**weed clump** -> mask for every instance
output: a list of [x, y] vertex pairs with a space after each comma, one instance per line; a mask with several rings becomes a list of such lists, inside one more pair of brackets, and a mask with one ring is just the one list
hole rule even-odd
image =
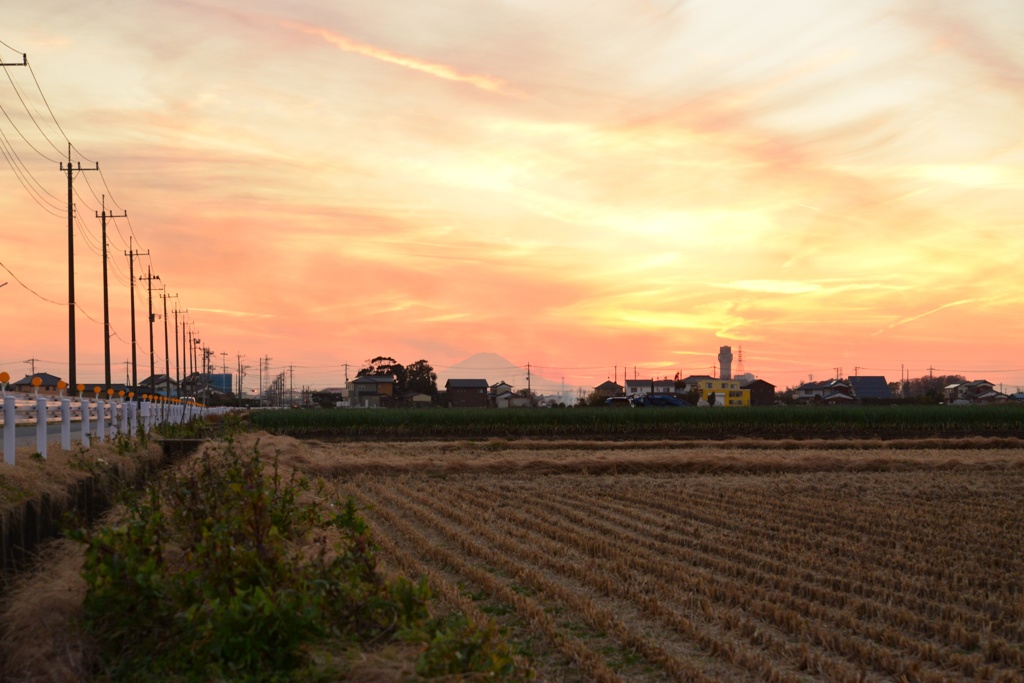
[[[86, 546], [83, 574], [87, 584], [84, 627], [96, 643], [99, 674], [112, 680], [284, 680], [310, 664], [309, 650], [326, 642], [343, 647], [391, 638], [425, 642], [424, 655], [436, 657], [439, 649], [429, 644], [436, 638], [446, 642], [442, 650], [457, 651], [451, 629], [438, 629], [428, 617], [429, 586], [402, 578], [387, 582], [377, 570], [370, 534], [351, 497], [338, 507], [325, 501], [309, 480], [295, 473], [282, 475], [276, 458], [266, 467], [257, 448], [243, 455], [229, 443], [223, 451], [206, 452], [175, 472], [169, 472], [130, 503], [125, 521], [93, 532], [77, 531], [71, 536]], [[494, 656], [477, 655], [474, 666], [502, 668], [512, 660], [484, 635], [465, 635], [470, 650], [487, 646]], [[438, 671], [437, 661], [422, 668]]]

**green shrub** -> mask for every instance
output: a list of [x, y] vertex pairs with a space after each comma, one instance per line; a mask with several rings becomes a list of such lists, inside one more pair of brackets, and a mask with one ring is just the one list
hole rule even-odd
[[482, 674], [502, 681], [524, 681], [533, 679], [533, 672], [517, 666], [511, 649], [501, 636], [492, 621], [482, 628], [472, 623], [460, 612], [443, 619], [431, 622], [416, 632], [405, 634], [407, 639], [424, 643], [424, 648], [416, 661], [416, 673], [425, 678], [450, 676], [461, 674]]
[[177, 474], [169, 474], [130, 504], [125, 522], [91, 532], [80, 531], [71, 535], [87, 545], [83, 572], [88, 588], [85, 604], [85, 625], [96, 641], [103, 674], [113, 680], [169, 679], [198, 681], [215, 679], [280, 680], [303, 663], [306, 646], [320, 640], [363, 642], [397, 633], [426, 620], [427, 585], [401, 580], [389, 583], [378, 574], [369, 535], [350, 498], [339, 512], [303, 494], [312, 484], [300, 476], [282, 477], [275, 458], [268, 474], [257, 450], [243, 457], [229, 444], [223, 454], [205, 455]]

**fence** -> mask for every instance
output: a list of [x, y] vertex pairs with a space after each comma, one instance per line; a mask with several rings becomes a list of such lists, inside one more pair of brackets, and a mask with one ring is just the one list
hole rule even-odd
[[3, 426], [2, 450], [5, 464], [14, 465], [17, 440], [17, 428], [35, 424], [36, 450], [45, 460], [50, 437], [48, 428], [52, 424], [60, 424], [60, 440], [62, 450], [72, 450], [72, 425], [78, 425], [82, 447], [88, 448], [93, 440], [110, 441], [121, 435], [135, 435], [140, 427], [147, 433], [159, 424], [187, 422], [201, 415], [204, 409], [200, 404], [159, 396], [144, 396], [140, 402], [130, 397], [107, 398], [63, 397], [55, 398], [36, 397], [24, 399], [9, 395], [1, 384], [3, 410], [0, 421]]

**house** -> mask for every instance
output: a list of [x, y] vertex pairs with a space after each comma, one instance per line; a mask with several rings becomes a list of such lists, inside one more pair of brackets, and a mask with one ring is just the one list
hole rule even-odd
[[348, 383], [349, 407], [379, 407], [386, 406], [394, 397], [394, 388], [395, 378], [389, 375], [362, 375]]
[[855, 376], [847, 378], [854, 397], [862, 401], [866, 399], [881, 400], [889, 400], [893, 399], [892, 392], [884, 376]]
[[628, 380], [625, 381], [625, 394], [628, 396], [634, 396], [640, 394], [671, 393], [675, 393], [675, 381], [666, 379], [659, 380], [649, 379], [640, 379]]
[[812, 381], [801, 385], [796, 388], [793, 393], [794, 399], [801, 402], [807, 403], [820, 401], [834, 394], [842, 394], [852, 398], [852, 389], [849, 383], [843, 380], [835, 379], [816, 382]]
[[496, 396], [494, 402], [495, 407], [500, 409], [505, 408], [531, 407], [530, 398], [508, 391], [506, 391]]
[[403, 393], [400, 397], [399, 405], [403, 407], [422, 408], [429, 408], [432, 404], [432, 399], [430, 395], [412, 390], [410, 390]]
[[850, 405], [856, 403], [856, 398], [849, 394], [838, 391], [834, 391], [823, 396], [818, 400], [820, 404], [833, 406], [836, 405]]
[[41, 381], [38, 390], [38, 396], [56, 396], [60, 394], [59, 383], [63, 381], [59, 378], [48, 373], [35, 373], [37, 374], [27, 375], [22, 379], [9, 386], [15, 392], [34, 394], [36, 393], [36, 388], [33, 384], [33, 379], [37, 378]]
[[449, 379], [446, 383], [446, 398], [448, 407], [457, 408], [487, 408], [489, 404], [488, 392], [489, 388], [487, 381], [483, 379]]
[[683, 386], [682, 392], [687, 393], [695, 391], [701, 392], [701, 383], [715, 379], [708, 375], [691, 375], [680, 381]]
[[[165, 374], [156, 374], [141, 380], [136, 390], [136, 396], [147, 395], [157, 395], [167, 397], [179, 396], [178, 386], [177, 382], [171, 377]], [[86, 393], [90, 392], [91, 388], [87, 384]]]
[[740, 389], [750, 392], [749, 406], [772, 406], [775, 402], [775, 385], [761, 379], [754, 379], [749, 381], [741, 382]]
[[[975, 380], [968, 382], [951, 384], [944, 387], [945, 398], [948, 403], [956, 403], [960, 404], [971, 403], [977, 403], [979, 398], [994, 392], [994, 384], [985, 380]], [[990, 396], [985, 402], [992, 402]]]
[[504, 381], [499, 381], [489, 387], [489, 393], [492, 399], [504, 393], [513, 391], [513, 386]]
[[708, 378], [700, 383], [701, 397], [697, 404], [702, 406], [706, 404], [718, 407], [745, 407], [750, 405], [750, 391], [741, 387], [739, 381], [734, 379]]
[[598, 397], [602, 399], [623, 395], [624, 391], [623, 387], [616, 383], [608, 380], [594, 388], [594, 394]]

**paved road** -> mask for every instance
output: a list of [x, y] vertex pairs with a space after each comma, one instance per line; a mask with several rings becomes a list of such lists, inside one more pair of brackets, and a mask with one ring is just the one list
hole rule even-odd
[[[16, 447], [36, 445], [36, 425], [16, 426]], [[61, 425], [59, 424], [49, 424], [47, 427], [47, 442], [49, 448], [55, 443], [59, 448], [61, 441]], [[72, 447], [81, 443], [81, 422], [76, 423], [72, 422], [71, 429]]]

